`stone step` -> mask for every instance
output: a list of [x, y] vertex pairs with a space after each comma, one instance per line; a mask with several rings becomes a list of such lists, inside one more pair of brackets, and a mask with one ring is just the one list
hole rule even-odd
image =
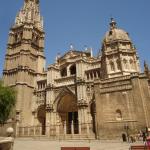
[[68, 134], [66, 135], [52, 136], [48, 137], [47, 135], [33, 136], [27, 136], [17, 137], [20, 139], [25, 139], [23, 138], [27, 139], [27, 138], [31, 139], [31, 138], [36, 140], [40, 140], [38, 139], [43, 140], [95, 140], [95, 135], [85, 135], [87, 134], [83, 135], [75, 134], [73, 135], [69, 134], [71, 135]]

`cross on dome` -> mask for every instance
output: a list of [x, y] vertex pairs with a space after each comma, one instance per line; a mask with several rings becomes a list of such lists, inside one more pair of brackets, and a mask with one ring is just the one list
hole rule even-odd
[[117, 28], [117, 24], [115, 20], [113, 19], [115, 18], [111, 18], [110, 27], [112, 29], [113, 29]]

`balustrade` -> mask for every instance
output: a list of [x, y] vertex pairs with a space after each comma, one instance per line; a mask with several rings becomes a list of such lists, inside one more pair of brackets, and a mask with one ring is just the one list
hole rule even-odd
[[[91, 132], [92, 134], [92, 130], [91, 128], [92, 124], [90, 123], [75, 124], [73, 121], [70, 124], [70, 125], [65, 122], [63, 123], [65, 124], [50, 125], [45, 127], [45, 133], [44, 135], [50, 138], [57, 138], [55, 139], [62, 137], [64, 138], [70, 135], [71, 138], [72, 136], [72, 138], [77, 135], [82, 136], [82, 135], [86, 135], [88, 138], [88, 134], [89, 136]], [[25, 126], [27, 127], [18, 127], [16, 131], [17, 133], [15, 134], [19, 136], [17, 137], [30, 137], [39, 136], [43, 136], [42, 130], [42, 126], [27, 126], [29, 127]]]

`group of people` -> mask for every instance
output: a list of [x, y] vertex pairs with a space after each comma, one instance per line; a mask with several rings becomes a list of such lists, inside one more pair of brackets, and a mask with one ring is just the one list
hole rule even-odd
[[135, 143], [133, 142], [139, 141], [143, 141], [143, 143], [148, 143], [150, 146], [150, 136], [148, 132], [141, 132], [143, 131], [139, 132], [139, 134], [133, 135], [128, 136], [128, 142]]
[[140, 138], [141, 138], [145, 146], [149, 148], [150, 150], [150, 136], [148, 132], [139, 132], [141, 133], [136, 136], [132, 136], [131, 134], [130, 139], [131, 144], [132, 143], [136, 142], [137, 139], [139, 142]]

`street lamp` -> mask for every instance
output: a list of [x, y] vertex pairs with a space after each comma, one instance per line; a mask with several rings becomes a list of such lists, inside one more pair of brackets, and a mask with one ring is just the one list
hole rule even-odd
[[124, 128], [126, 132], [127, 138], [128, 143], [129, 141], [129, 127], [127, 123], [124, 125]]

